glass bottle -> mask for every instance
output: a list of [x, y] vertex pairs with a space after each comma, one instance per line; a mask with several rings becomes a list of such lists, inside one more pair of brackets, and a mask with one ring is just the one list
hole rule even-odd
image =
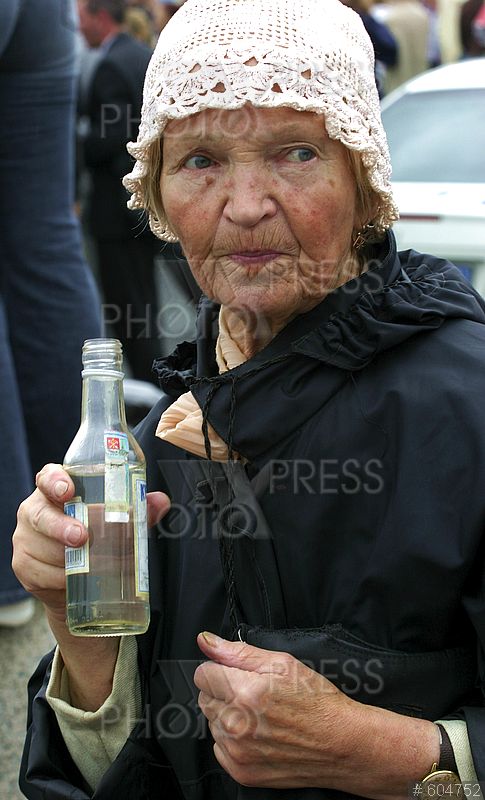
[[82, 521], [89, 531], [89, 539], [83, 547], [66, 547], [66, 587], [67, 621], [71, 633], [80, 636], [100, 636], [140, 634], [147, 630], [149, 619], [148, 552], [146, 502], [146, 472], [144, 454], [127, 426], [123, 393], [122, 346], [116, 339], [94, 339], [85, 341], [82, 352], [83, 370], [82, 414], [80, 427], [64, 458], [64, 467], [74, 482], [76, 496], [64, 506], [65, 513]]

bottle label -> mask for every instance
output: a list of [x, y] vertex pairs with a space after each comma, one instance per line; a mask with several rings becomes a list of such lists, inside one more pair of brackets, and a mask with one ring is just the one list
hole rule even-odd
[[148, 599], [149, 587], [148, 556], [147, 506], [146, 499], [146, 481], [133, 474], [133, 496], [134, 530], [136, 595]]
[[[89, 539], [82, 547], [65, 547], [65, 572], [70, 575], [89, 572]], [[88, 526], [88, 510], [87, 506], [79, 497], [75, 497], [72, 501], [64, 504], [64, 513], [69, 516], [78, 520], [87, 528]]]
[[129, 446], [127, 434], [107, 430], [104, 434], [105, 468], [105, 522], [128, 523], [129, 519], [129, 471], [128, 462]]

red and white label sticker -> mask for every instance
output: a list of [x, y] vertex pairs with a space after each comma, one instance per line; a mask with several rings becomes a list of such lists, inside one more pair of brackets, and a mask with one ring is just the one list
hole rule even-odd
[[128, 439], [126, 434], [114, 432], [106, 432], [104, 436], [105, 450], [107, 455], [127, 455], [129, 450]]

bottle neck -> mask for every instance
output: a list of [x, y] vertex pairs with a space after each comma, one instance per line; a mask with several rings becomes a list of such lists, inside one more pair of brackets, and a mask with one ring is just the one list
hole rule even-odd
[[115, 377], [98, 373], [91, 375], [85, 372], [83, 375], [81, 424], [86, 423], [92, 428], [97, 427], [101, 430], [120, 429], [125, 429], [127, 425], [126, 420], [122, 377]]

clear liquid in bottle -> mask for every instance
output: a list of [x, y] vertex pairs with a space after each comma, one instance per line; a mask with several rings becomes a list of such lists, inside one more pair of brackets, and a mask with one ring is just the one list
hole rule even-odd
[[[102, 636], [143, 633], [146, 629], [149, 615], [148, 590], [148, 579], [145, 573], [146, 555], [146, 513], [143, 508], [145, 477], [137, 465], [129, 469], [130, 500], [126, 521], [109, 521], [110, 513], [106, 514], [105, 497], [105, 464], [68, 469], [75, 486], [75, 496], [71, 504], [67, 504], [66, 512], [79, 518], [83, 517], [90, 534], [89, 543], [80, 548], [67, 548], [66, 561], [67, 620], [71, 633], [79, 635]], [[77, 508], [71, 510], [68, 506], [76, 504]]]

